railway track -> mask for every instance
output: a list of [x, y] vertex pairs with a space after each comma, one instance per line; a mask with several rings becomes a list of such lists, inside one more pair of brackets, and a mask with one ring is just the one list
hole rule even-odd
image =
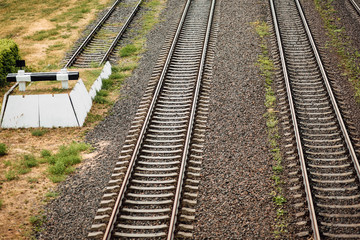
[[175, 235], [183, 237], [191, 237], [192, 225], [185, 222], [195, 211], [193, 207], [196, 196], [193, 192], [198, 182], [201, 147], [201, 141], [197, 140], [202, 134], [202, 130], [194, 129], [197, 123], [203, 123], [202, 112], [207, 103], [201, 96], [205, 65], [215, 6], [215, 0], [188, 0], [171, 45], [157, 79], [150, 83], [134, 120], [120, 157], [110, 181], [106, 188], [88, 237], [105, 239], [122, 238], [162, 238], [173, 239]]
[[300, 4], [298, 0], [270, 0], [271, 8], [283, 75], [285, 81], [288, 104], [297, 151], [297, 155], [300, 162], [303, 185], [305, 189], [307, 204], [312, 227], [312, 234], [315, 239], [328, 238], [345, 239], [360, 239], [360, 188], [359, 175], [360, 169], [357, 157], [335, 97], [331, 85], [310, 31]]
[[360, 6], [354, 1], [356, 0], [349, 0], [349, 1], [359, 15], [360, 15]]
[[93, 64], [100, 65], [106, 62], [114, 49], [138, 11], [143, 0], [116, 0], [107, 13], [101, 19], [80, 45], [70, 56], [67, 60], [67, 62], [64, 67], [66, 68], [71, 66], [78, 67], [91, 67]]

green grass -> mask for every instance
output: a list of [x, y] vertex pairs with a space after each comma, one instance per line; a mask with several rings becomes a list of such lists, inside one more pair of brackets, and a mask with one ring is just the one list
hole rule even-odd
[[27, 177], [27, 181], [30, 183], [38, 183], [39, 182], [38, 178], [33, 178], [29, 177], [28, 179]]
[[13, 170], [10, 170], [5, 173], [5, 177], [7, 181], [11, 181], [17, 179], [18, 179], [18, 177], [17, 173]]
[[60, 42], [57, 43], [53, 45], [51, 45], [45, 50], [49, 52], [51, 51], [62, 50], [60, 49], [65, 48], [65, 44]]
[[3, 207], [3, 201], [4, 200], [0, 199], [0, 211]]
[[350, 39], [347, 35], [340, 18], [338, 18], [335, 10], [332, 4], [333, 0], [314, 0], [315, 6], [321, 17], [324, 23], [325, 28], [330, 39], [330, 41], [326, 42], [326, 46], [331, 46], [336, 52], [339, 57], [339, 64], [343, 70], [343, 74], [352, 84], [355, 90], [355, 98], [358, 103], [360, 103], [360, 78], [358, 77], [360, 74], [360, 54], [357, 50], [352, 47], [354, 45]]
[[24, 155], [23, 158], [22, 165], [23, 165], [28, 168], [32, 168], [37, 166], [39, 165], [38, 160], [34, 157], [36, 156], [30, 155]]
[[42, 41], [42, 40], [51, 38], [51, 37], [59, 35], [60, 31], [58, 27], [48, 30], [43, 30], [35, 32], [34, 34], [26, 37], [28, 39], [35, 41]]
[[4, 161], [3, 163], [5, 167], [9, 167], [12, 166], [12, 162], [9, 160]]
[[52, 155], [51, 151], [47, 150], [46, 151], [45, 149], [40, 152], [42, 158], [46, 158], [51, 156]]
[[120, 49], [119, 53], [121, 57], [127, 57], [132, 55], [136, 53], [138, 49], [134, 44], [129, 44], [124, 47]]
[[85, 121], [85, 126], [88, 123], [93, 123], [99, 121], [100, 121], [104, 118], [102, 117], [104, 116], [97, 114], [88, 113], [88, 114]]
[[[88, 89], [86, 90], [90, 90], [91, 87], [94, 82], [99, 76], [101, 72], [101, 69], [95, 69], [93, 70], [85, 70], [85, 71], [81, 73], [82, 78], [84, 81], [85, 87]], [[86, 80], [86, 81], [84, 80], [85, 78]]]
[[55, 182], [59, 182], [65, 180], [66, 176], [74, 171], [76, 169], [72, 166], [81, 162], [80, 152], [90, 149], [88, 145], [84, 143], [78, 143], [74, 142], [69, 145], [60, 147], [58, 153], [47, 158], [50, 165], [48, 166], [49, 179]]
[[44, 215], [40, 214], [38, 215], [34, 215], [29, 218], [29, 220], [35, 231], [36, 232], [40, 232], [42, 231], [42, 227], [46, 220], [46, 216]]
[[8, 149], [6, 145], [4, 143], [0, 143], [0, 156], [3, 156], [7, 154], [8, 153]]
[[57, 197], [58, 195], [59, 197], [59, 193], [54, 191], [50, 191], [46, 193], [45, 196], [45, 202], [48, 202], [53, 199]]
[[274, 182], [274, 190], [270, 193], [272, 196], [276, 211], [276, 218], [274, 222], [274, 238], [283, 238], [287, 231], [286, 211], [284, 211], [284, 205], [287, 201], [285, 197], [282, 194], [282, 186], [284, 183], [281, 177], [283, 171], [282, 162], [282, 158], [279, 146], [278, 140], [280, 137], [278, 127], [278, 120], [274, 110], [276, 106], [276, 98], [273, 86], [274, 72], [275, 68], [273, 63], [269, 56], [266, 37], [270, 35], [269, 29], [270, 29], [266, 23], [257, 21], [251, 24], [255, 27], [255, 30], [259, 37], [260, 41], [261, 54], [258, 57], [257, 66], [259, 67], [261, 76], [264, 78], [265, 95], [264, 104], [268, 110], [264, 115], [266, 123], [268, 138], [268, 143], [270, 147], [270, 152], [272, 156], [273, 164], [272, 168], [273, 172], [273, 176], [271, 178]]
[[45, 130], [46, 129], [37, 129], [35, 130], [34, 130], [31, 132], [32, 136], [42, 136], [49, 131]]
[[94, 102], [100, 104], [108, 104], [109, 102], [105, 97], [98, 95], [96, 95], [94, 99]]

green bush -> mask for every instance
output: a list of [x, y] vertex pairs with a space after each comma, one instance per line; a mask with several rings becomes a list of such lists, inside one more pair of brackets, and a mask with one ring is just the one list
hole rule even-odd
[[54, 182], [59, 182], [63, 181], [66, 177], [66, 175], [71, 173], [75, 171], [75, 168], [72, 166], [81, 162], [81, 157], [79, 153], [88, 149], [89, 149], [89, 145], [82, 143], [78, 143], [74, 142], [67, 146], [62, 145], [59, 149], [59, 152], [47, 158], [50, 165], [48, 168], [48, 171], [50, 174], [48, 178]]
[[38, 160], [34, 157], [36, 156], [30, 155], [24, 155], [23, 160], [23, 165], [27, 167], [28, 168], [30, 168], [35, 167], [39, 165]]
[[18, 47], [16, 43], [12, 40], [10, 39], [0, 39], [0, 87], [4, 86], [6, 82], [6, 78], [7, 74], [12, 72], [16, 72], [16, 60], [20, 59]]
[[34, 130], [31, 132], [32, 136], [43, 136], [46, 132], [47, 134], [47, 130], [39, 129], [35, 129], [37, 130]]
[[124, 47], [120, 49], [120, 56], [122, 57], [126, 57], [130, 56], [136, 52], [138, 50], [136, 46], [132, 44], [128, 44], [130, 45], [127, 45]]
[[52, 155], [51, 151], [45, 149], [43, 150], [42, 150], [40, 154], [41, 154], [41, 157], [46, 158], [46, 157], [50, 157]]
[[0, 143], [0, 156], [6, 155], [8, 151], [7, 147], [4, 143]]

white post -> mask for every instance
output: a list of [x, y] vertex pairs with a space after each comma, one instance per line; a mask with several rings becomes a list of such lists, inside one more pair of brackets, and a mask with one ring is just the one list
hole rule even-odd
[[67, 69], [65, 68], [63, 69], [61, 69], [59, 73], [58, 72], [56, 76], [57, 80], [57, 81], [61, 81], [62, 83], [62, 88], [64, 89], [68, 89], [68, 82], [69, 78]]
[[16, 76], [16, 80], [19, 84], [19, 91], [25, 91], [26, 89], [26, 82], [31, 82], [31, 78], [30, 75], [25, 75], [25, 71], [23, 70], [18, 70], [18, 74]]

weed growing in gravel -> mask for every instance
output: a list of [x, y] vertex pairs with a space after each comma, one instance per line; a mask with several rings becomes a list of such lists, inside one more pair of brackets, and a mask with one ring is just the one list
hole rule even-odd
[[328, 34], [331, 40], [325, 44], [328, 46], [329, 45], [336, 49], [337, 53], [340, 57], [340, 64], [345, 72], [343, 73], [353, 85], [355, 89], [355, 98], [358, 103], [360, 103], [360, 81], [358, 77], [360, 74], [360, 69], [359, 65], [360, 61], [360, 53], [352, 48], [352, 42], [346, 34], [344, 28], [339, 21], [340, 20], [336, 15], [336, 11], [332, 5], [333, 0], [314, 0], [317, 9], [320, 14], [323, 21]]
[[38, 178], [33, 178], [29, 177], [28, 179], [27, 177], [27, 181], [30, 183], [38, 183], [39, 179], [38, 181]]
[[50, 165], [48, 168], [49, 175], [49, 179], [55, 182], [59, 182], [65, 180], [66, 176], [67, 175], [75, 171], [75, 168], [72, 166], [81, 162], [80, 152], [90, 149], [88, 145], [84, 143], [78, 143], [74, 142], [67, 146], [61, 146], [57, 154], [48, 157], [47, 159]]
[[3, 163], [5, 167], [10, 167], [12, 165], [11, 161], [7, 160], [8, 161], [4, 161]]
[[51, 151], [45, 149], [40, 152], [42, 158], [46, 158], [51, 156], [52, 155]]
[[88, 113], [88, 114], [85, 121], [87, 123], [91, 123], [95, 122], [100, 121], [104, 118], [102, 117], [104, 116], [97, 114]]
[[46, 129], [37, 129], [35, 130], [34, 130], [31, 132], [32, 136], [42, 136], [49, 131], [45, 130]]
[[132, 55], [135, 54], [138, 49], [137, 48], [134, 44], [129, 44], [124, 47], [120, 49], [120, 56], [123, 57], [127, 57]]
[[14, 170], [10, 170], [5, 173], [5, 177], [7, 181], [11, 181], [17, 179], [18, 177], [18, 176]]
[[4, 200], [0, 199], [0, 211], [2, 209], [3, 205], [3, 201]]
[[269, 56], [267, 44], [265, 37], [269, 35], [269, 28], [266, 23], [257, 21], [257, 22], [252, 23], [256, 31], [260, 38], [261, 43], [260, 45], [262, 52], [258, 58], [258, 64], [261, 74], [265, 80], [265, 99], [264, 104], [267, 109], [267, 113], [264, 114], [266, 121], [268, 136], [268, 141], [271, 148], [271, 152], [274, 164], [273, 167], [273, 173], [272, 180], [274, 180], [274, 190], [270, 193], [273, 197], [273, 201], [276, 206], [276, 217], [274, 225], [274, 234], [275, 238], [280, 238], [287, 232], [286, 213], [283, 206], [286, 202], [286, 198], [282, 194], [282, 186], [283, 182], [281, 178], [281, 175], [283, 171], [282, 162], [282, 158], [279, 146], [278, 140], [280, 137], [278, 131], [278, 120], [274, 109], [276, 106], [276, 97], [272, 86], [273, 80], [274, 65]]
[[54, 191], [50, 191], [46, 193], [45, 196], [45, 202], [49, 202], [50, 201], [60, 195], [59, 194], [59, 193]]
[[6, 145], [4, 143], [0, 143], [0, 156], [3, 156], [7, 154], [8, 153], [8, 149]]
[[24, 155], [23, 158], [22, 165], [24, 165], [26, 167], [31, 168], [35, 167], [39, 165], [38, 160], [34, 157], [36, 156], [30, 155]]
[[40, 232], [42, 231], [42, 227], [46, 220], [46, 216], [42, 214], [38, 214], [40, 215], [35, 215], [30, 217], [29, 220], [34, 229], [35, 232]]
[[101, 91], [97, 92], [97, 94], [94, 99], [94, 102], [100, 104], [107, 104], [110, 102], [106, 99], [107, 98], [105, 97], [109, 95], [103, 90], [99, 90]]

